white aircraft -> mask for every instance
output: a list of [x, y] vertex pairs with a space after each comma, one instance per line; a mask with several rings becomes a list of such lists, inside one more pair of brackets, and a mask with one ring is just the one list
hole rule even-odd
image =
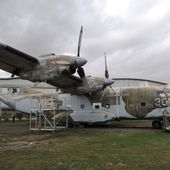
[[[162, 115], [165, 108], [170, 112], [170, 100], [169, 98], [170, 94], [170, 90], [168, 90], [166, 83], [163, 83], [154, 81], [138, 79], [114, 79], [115, 82], [112, 86], [112, 88], [108, 87], [97, 96], [95, 96], [89, 100], [89, 97], [85, 95], [71, 95], [70, 93], [66, 93], [56, 92], [56, 88], [45, 84], [39, 84], [38, 87], [31, 82], [17, 78], [13, 78], [9, 79], [1, 79], [0, 83], [0, 87], [11, 88], [11, 89], [15, 88], [19, 89], [13, 93], [1, 94], [0, 96], [0, 100], [11, 108], [21, 112], [30, 113], [32, 109], [40, 109], [48, 107], [44, 104], [44, 100], [48, 104], [55, 101], [55, 110], [59, 113], [69, 111], [70, 116], [74, 123], [93, 124], [105, 124], [112, 123], [113, 120], [130, 119], [153, 119], [153, 127], [160, 127], [162, 124]], [[22, 83], [24, 86], [23, 88]]]

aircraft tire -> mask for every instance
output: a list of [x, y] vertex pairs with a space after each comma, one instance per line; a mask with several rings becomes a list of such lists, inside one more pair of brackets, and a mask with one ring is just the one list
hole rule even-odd
[[152, 127], [155, 129], [161, 129], [162, 127], [162, 121], [160, 120], [156, 120], [152, 122]]

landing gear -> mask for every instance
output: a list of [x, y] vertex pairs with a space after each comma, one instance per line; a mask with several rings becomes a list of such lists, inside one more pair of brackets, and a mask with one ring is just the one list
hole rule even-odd
[[161, 129], [163, 124], [161, 120], [154, 120], [152, 123], [152, 127], [155, 129]]

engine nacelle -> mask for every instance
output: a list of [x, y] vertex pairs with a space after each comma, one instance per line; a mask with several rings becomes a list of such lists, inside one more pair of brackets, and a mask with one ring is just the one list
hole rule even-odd
[[91, 93], [89, 94], [100, 91], [105, 87], [102, 85], [97, 85], [99, 84], [95, 85], [91, 87], [87, 87], [83, 86], [79, 87], [76, 89], [76, 93], [81, 94], [81, 95]]
[[62, 64], [58, 65], [47, 65], [41, 66], [37, 68], [30, 71], [28, 71], [20, 73], [20, 77], [23, 79], [27, 79], [33, 81], [43, 81], [57, 77], [69, 75], [71, 75], [75, 73], [76, 69], [70, 68], [72, 67], [68, 64]]

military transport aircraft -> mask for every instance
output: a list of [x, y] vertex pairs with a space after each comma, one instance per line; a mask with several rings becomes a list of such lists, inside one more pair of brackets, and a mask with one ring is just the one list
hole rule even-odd
[[167, 87], [165, 83], [148, 80], [138, 79], [126, 79], [120, 78], [114, 79], [115, 82], [110, 89], [110, 87], [105, 88], [104, 91], [98, 92], [92, 97], [84, 95], [71, 95], [67, 93], [56, 92], [55, 87], [50, 86], [47, 84], [43, 84], [41, 83], [36, 86], [32, 83], [28, 81], [17, 78], [10, 78], [6, 79], [0, 79], [0, 88], [3, 88], [2, 91], [6, 89], [10, 91], [4, 92], [0, 95], [0, 100], [12, 109], [30, 114], [32, 109], [47, 109], [45, 103], [49, 106], [50, 103], [55, 103], [55, 107], [56, 113], [70, 113], [69, 115], [72, 121], [69, 123], [94, 124], [110, 124], [113, 120], [130, 119], [149, 119], [153, 120], [153, 127], [161, 127], [162, 123], [162, 114], [165, 108], [170, 112], [170, 91]]
[[[71, 95], [67, 94], [65, 98], [67, 99], [66, 105], [70, 105], [73, 112], [71, 117], [77, 122], [87, 122], [91, 123], [102, 122], [107, 122], [107, 121], [122, 117], [137, 118], [156, 117], [156, 118], [161, 117], [162, 113], [162, 109], [169, 106], [170, 93], [169, 92], [170, 90], [165, 87], [149, 86], [133, 87], [135, 86], [114, 87], [114, 80], [109, 78], [106, 59], [106, 54], [105, 57], [105, 77], [99, 77], [85, 76], [84, 70], [82, 66], [86, 63], [86, 59], [80, 58], [80, 49], [83, 30], [83, 27], [81, 27], [78, 44], [78, 48], [77, 57], [51, 54], [41, 56], [37, 58], [30, 56], [7, 45], [0, 44], [0, 68], [12, 74], [12, 76], [17, 75], [23, 79], [29, 80], [33, 82], [45, 82], [61, 89], [63, 93], [70, 93]], [[153, 125], [157, 126], [161, 126], [161, 119], [153, 122]], [[77, 71], [79, 77], [72, 75]], [[59, 100], [65, 97], [60, 95]], [[5, 101], [6, 98], [1, 98], [1, 101]]]

